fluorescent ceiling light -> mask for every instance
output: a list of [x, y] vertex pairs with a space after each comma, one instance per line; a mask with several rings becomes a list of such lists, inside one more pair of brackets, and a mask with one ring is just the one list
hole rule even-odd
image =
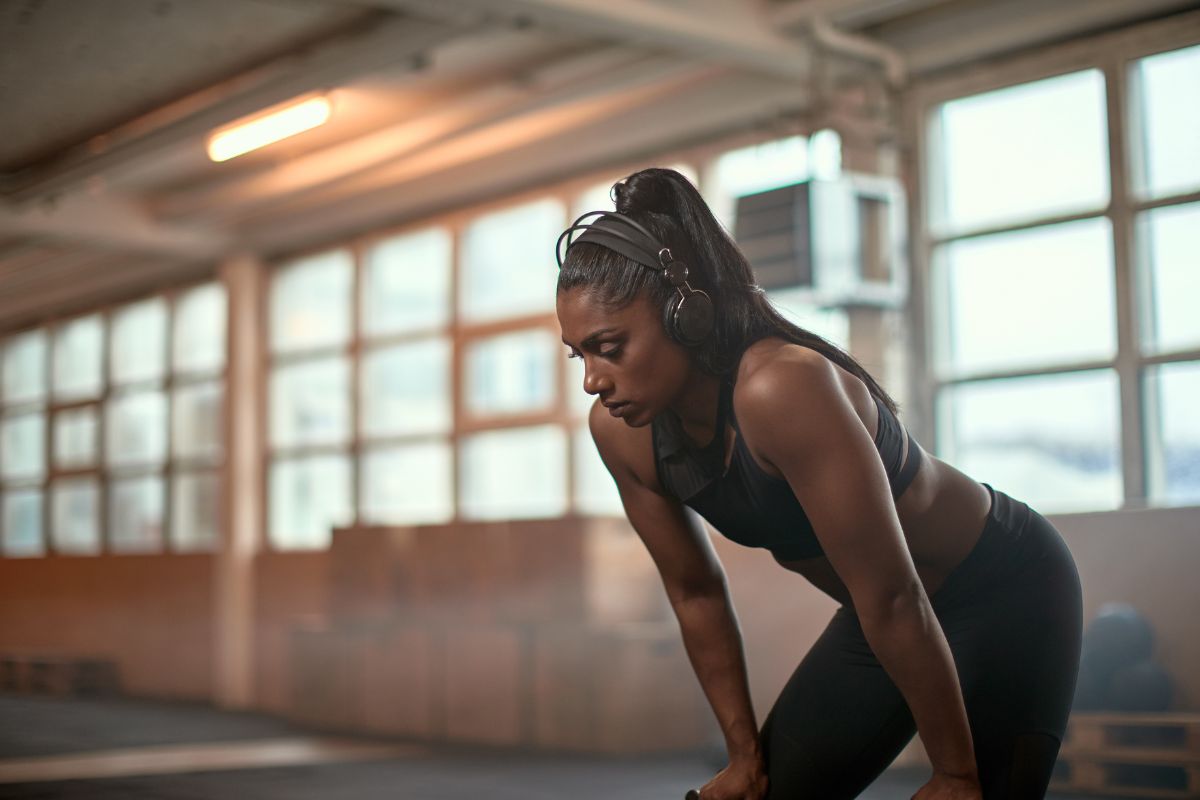
[[331, 106], [325, 95], [309, 98], [244, 122], [240, 122], [211, 136], [207, 148], [209, 158], [215, 162], [222, 162], [324, 124], [330, 118]]

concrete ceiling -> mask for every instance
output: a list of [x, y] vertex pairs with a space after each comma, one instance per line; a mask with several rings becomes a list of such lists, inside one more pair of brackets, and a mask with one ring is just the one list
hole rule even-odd
[[[75, 0], [0, 0], [0, 330], [12, 330], [54, 315], [205, 273], [226, 254], [249, 251], [273, 256], [713, 137], [783, 123], [804, 125], [847, 83], [892, 84], [993, 56], [1195, 6], [1194, 0], [608, 0]], [[205, 137], [216, 127], [312, 91], [326, 92], [334, 104], [334, 118], [323, 127], [229, 162], [213, 165], [204, 154]]]

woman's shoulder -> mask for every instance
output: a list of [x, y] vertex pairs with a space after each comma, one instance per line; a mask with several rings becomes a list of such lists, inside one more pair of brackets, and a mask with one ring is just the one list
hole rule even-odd
[[861, 418], [870, 415], [873, 404], [869, 390], [860, 380], [814, 349], [775, 337], [769, 337], [755, 342], [746, 349], [738, 365], [734, 388], [733, 405], [740, 425], [751, 429], [770, 430], [783, 421], [793, 428], [799, 424], [820, 425], [823, 418], [836, 408], [845, 408], [847, 403]]
[[837, 366], [822, 354], [809, 347], [772, 336], [757, 340], [746, 348], [739, 360], [734, 378], [735, 396], [753, 403], [772, 400], [780, 393], [804, 393], [805, 389], [814, 385], [812, 381], [827, 382], [837, 379]]

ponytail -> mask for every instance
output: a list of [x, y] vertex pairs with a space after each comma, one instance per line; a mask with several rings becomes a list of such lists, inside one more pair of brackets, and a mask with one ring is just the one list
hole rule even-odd
[[[759, 339], [772, 336], [813, 349], [865, 382], [871, 393], [896, 413], [896, 403], [853, 357], [827, 340], [786, 320], [758, 287], [748, 261], [690, 181], [673, 169], [647, 168], [613, 185], [617, 211], [644, 225], [689, 268], [689, 284], [710, 294], [717, 315], [712, 336], [691, 351], [697, 367], [713, 375], [726, 375], [732, 371], [746, 348]], [[581, 287], [593, 292], [612, 308], [622, 308], [645, 291], [656, 304], [665, 304], [674, 290], [667, 281], [620, 254], [596, 244], [580, 242], [568, 249], [559, 277], [558, 291]]]

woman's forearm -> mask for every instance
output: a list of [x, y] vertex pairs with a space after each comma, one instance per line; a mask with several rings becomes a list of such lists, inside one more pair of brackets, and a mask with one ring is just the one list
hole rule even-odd
[[973, 744], [960, 684], [949, 646], [927, 599], [921, 594], [892, 603], [885, 612], [860, 617], [867, 640], [878, 659], [906, 700], [935, 771], [949, 775], [975, 777], [976, 771]]
[[672, 604], [680, 626], [685, 647], [697, 677], [722, 729], [731, 760], [760, 757], [757, 726], [750, 696], [741, 634], [727, 590], [716, 594], [694, 596]]

